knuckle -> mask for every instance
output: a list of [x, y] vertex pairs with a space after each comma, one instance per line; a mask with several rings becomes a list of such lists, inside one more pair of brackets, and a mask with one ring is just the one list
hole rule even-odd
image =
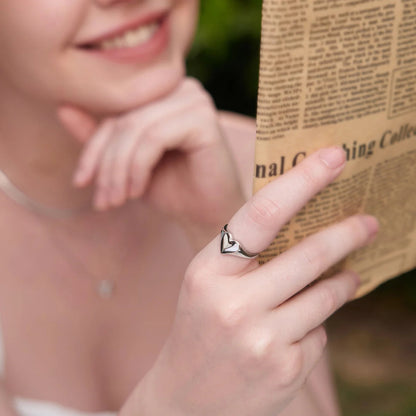
[[218, 323], [219, 327], [225, 330], [233, 330], [241, 326], [242, 322], [244, 321], [247, 314], [247, 306], [238, 302], [234, 301], [235, 302], [227, 302], [226, 301], [224, 305], [218, 304], [215, 311], [217, 325]]
[[205, 90], [202, 90], [201, 93], [201, 101], [210, 111], [210, 115], [213, 117], [217, 117], [216, 106], [214, 100], [210, 94]]
[[192, 274], [186, 274], [182, 285], [182, 290], [186, 296], [187, 299], [194, 299], [199, 297], [199, 294], [203, 292], [202, 287], [201, 281], [196, 275]]
[[191, 263], [186, 272], [184, 278], [182, 285], [182, 289], [186, 295], [188, 299], [198, 299], [205, 293], [206, 289], [205, 280], [206, 282], [205, 276], [201, 269], [195, 265]]
[[305, 359], [302, 349], [300, 345], [297, 344], [292, 346], [287, 354], [282, 361], [279, 370], [279, 375], [278, 379], [280, 387], [286, 388], [291, 386], [299, 379], [303, 372], [304, 363]]
[[259, 330], [254, 332], [245, 337], [243, 344], [244, 355], [246, 363], [257, 368], [260, 366], [269, 366], [272, 360], [274, 349], [274, 343], [271, 334], [263, 332], [264, 333], [259, 333]]
[[202, 94], [194, 103], [193, 109], [195, 116], [200, 118], [203, 123], [208, 127], [210, 122], [213, 126], [217, 126], [218, 120], [218, 115], [217, 110], [213, 101], [211, 97], [206, 94]]
[[197, 79], [193, 77], [187, 77], [184, 82], [184, 85], [193, 88], [205, 91], [205, 90], [201, 82]]
[[189, 78], [186, 82], [185, 86], [186, 86], [195, 93], [196, 91], [196, 95], [194, 97], [196, 100], [194, 104], [196, 108], [197, 105], [198, 107], [198, 103], [203, 104], [208, 104], [210, 108], [215, 108], [215, 104], [214, 100], [207, 90], [204, 87], [202, 83], [198, 80], [194, 78]]
[[281, 210], [279, 204], [267, 197], [260, 195], [256, 195], [248, 202], [247, 211], [248, 218], [256, 224], [264, 226], [269, 226], [278, 216]]

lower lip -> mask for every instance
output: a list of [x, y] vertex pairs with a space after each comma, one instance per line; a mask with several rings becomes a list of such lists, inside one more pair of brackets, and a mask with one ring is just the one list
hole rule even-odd
[[102, 49], [82, 49], [82, 51], [101, 58], [104, 58], [123, 63], [127, 63], [148, 61], [154, 59], [162, 53], [167, 47], [169, 40], [169, 22], [167, 17], [164, 17], [158, 29], [148, 41], [135, 47], [121, 48], [110, 49], [106, 50]]

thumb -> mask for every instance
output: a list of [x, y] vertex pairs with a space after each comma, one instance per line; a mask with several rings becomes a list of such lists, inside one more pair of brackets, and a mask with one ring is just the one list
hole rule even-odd
[[63, 125], [76, 139], [82, 143], [85, 143], [94, 133], [98, 126], [98, 122], [89, 114], [85, 111], [69, 105], [64, 105], [59, 107], [57, 111], [59, 119]]

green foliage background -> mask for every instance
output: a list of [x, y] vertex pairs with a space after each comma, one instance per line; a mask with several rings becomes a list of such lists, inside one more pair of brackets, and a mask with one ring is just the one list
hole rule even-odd
[[259, 54], [262, 0], [201, 0], [201, 6], [200, 23], [194, 44], [188, 59], [188, 73], [202, 81], [215, 100], [218, 108], [225, 110], [231, 110], [254, 116], [256, 112], [258, 79]]

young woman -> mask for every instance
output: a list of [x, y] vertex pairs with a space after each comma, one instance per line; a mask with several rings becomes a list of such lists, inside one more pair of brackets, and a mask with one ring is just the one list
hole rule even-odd
[[[370, 242], [378, 230], [373, 217], [355, 216], [309, 238], [261, 268], [251, 255], [265, 249], [279, 230], [313, 195], [326, 186], [341, 172], [346, 159], [339, 148], [322, 149], [250, 199], [254, 129], [252, 120], [218, 112], [199, 82], [185, 77], [184, 58], [194, 33], [198, 11], [198, 0], [1, 0], [0, 5], [0, 314], [3, 356], [0, 413], [5, 416], [73, 416], [117, 413], [121, 416], [336, 415], [338, 411], [324, 359], [325, 334], [321, 323], [354, 294], [359, 279], [348, 271], [313, 286], [308, 286], [326, 269], [352, 251]], [[239, 250], [240, 257], [221, 252], [221, 248]]]

